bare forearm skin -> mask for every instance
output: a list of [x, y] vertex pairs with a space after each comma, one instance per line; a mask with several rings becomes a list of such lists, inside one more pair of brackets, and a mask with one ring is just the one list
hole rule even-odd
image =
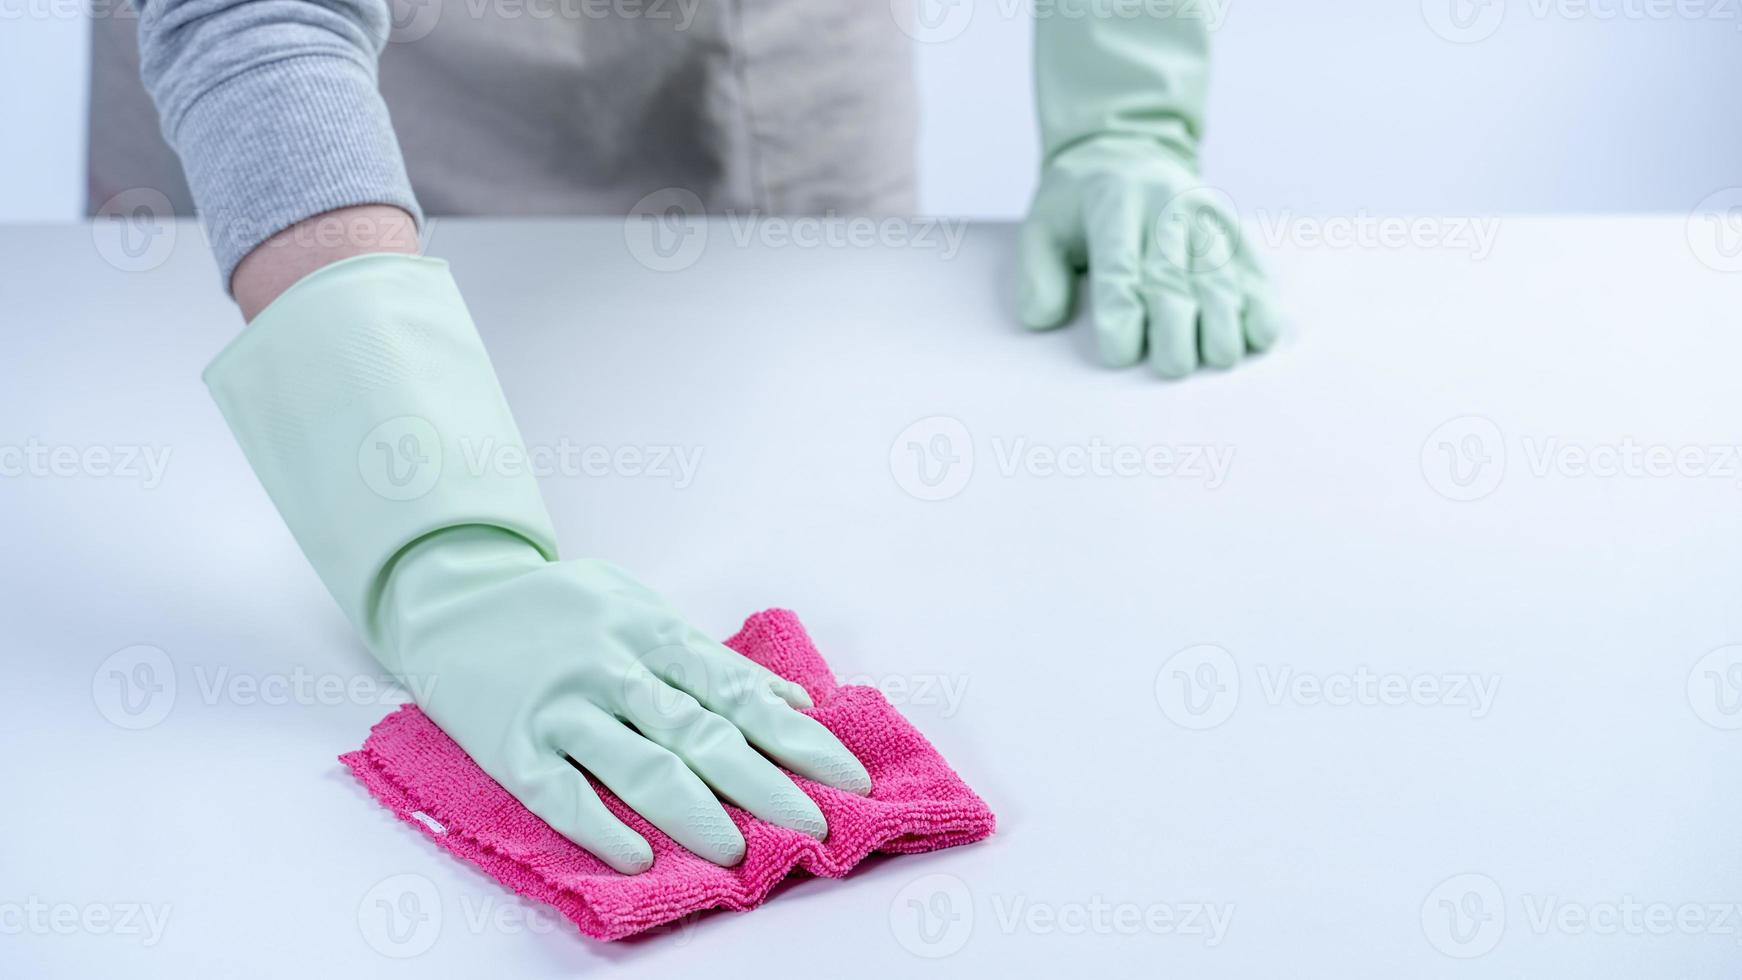
[[231, 281], [232, 293], [244, 316], [249, 322], [293, 283], [327, 264], [360, 255], [386, 252], [416, 255], [419, 251], [418, 229], [411, 215], [401, 208], [383, 205], [360, 205], [331, 211], [303, 220], [276, 234], [253, 249], [238, 264]]

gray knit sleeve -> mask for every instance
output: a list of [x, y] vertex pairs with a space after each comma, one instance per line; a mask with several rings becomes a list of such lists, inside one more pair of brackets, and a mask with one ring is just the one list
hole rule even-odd
[[262, 241], [303, 219], [341, 207], [366, 204], [398, 205], [422, 222], [376, 78], [376, 59], [387, 41], [391, 24], [387, 0], [137, 0], [143, 81], [156, 104], [167, 141], [179, 153], [196, 206], [205, 225], [226, 289], [237, 263]]

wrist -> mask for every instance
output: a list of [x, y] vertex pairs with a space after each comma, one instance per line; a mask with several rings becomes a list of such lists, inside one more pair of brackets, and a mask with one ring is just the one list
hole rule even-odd
[[250, 321], [292, 285], [317, 270], [333, 263], [367, 254], [419, 254], [416, 222], [407, 211], [389, 205], [363, 205], [337, 209], [307, 218], [272, 236], [248, 253], [237, 266], [231, 281], [232, 292], [246, 320]]
[[1044, 166], [1051, 167], [1096, 164], [1107, 161], [1125, 161], [1137, 159], [1160, 161], [1190, 170], [1195, 174], [1198, 170], [1198, 157], [1196, 144], [1189, 140], [1133, 132], [1103, 131], [1080, 138], [1056, 149], [1045, 158]]

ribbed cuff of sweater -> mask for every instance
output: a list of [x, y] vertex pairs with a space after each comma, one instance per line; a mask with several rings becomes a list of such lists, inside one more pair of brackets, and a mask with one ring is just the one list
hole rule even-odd
[[406, 210], [421, 225], [422, 220], [374, 73], [350, 58], [303, 54], [249, 69], [207, 90], [186, 110], [172, 134], [227, 290], [238, 262], [263, 241], [304, 219], [342, 207], [371, 204], [392, 205]]

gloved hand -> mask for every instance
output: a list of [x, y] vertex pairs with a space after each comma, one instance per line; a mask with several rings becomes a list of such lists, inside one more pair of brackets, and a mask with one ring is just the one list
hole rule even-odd
[[824, 838], [827, 824], [814, 802], [771, 762], [837, 788], [865, 794], [871, 785], [865, 770], [824, 727], [795, 709], [811, 706], [804, 691], [691, 628], [659, 597], [611, 565], [592, 561], [549, 562], [524, 540], [497, 528], [470, 526], [441, 531], [410, 546], [392, 570], [381, 604], [404, 676], [431, 681], [422, 707], [484, 770], [565, 836], [627, 874], [649, 868], [653, 854], [642, 838], [610, 814], [568, 759], [583, 767], [640, 814], [690, 851], [727, 867], [743, 858], [745, 842], [714, 794], [772, 823]]
[[863, 767], [823, 726], [796, 710], [809, 705], [804, 691], [699, 633], [650, 591], [601, 561], [557, 561], [551, 525], [526, 467], [493, 465], [500, 452], [524, 459], [520, 437], [445, 262], [397, 255], [370, 255], [327, 265], [287, 290], [207, 369], [206, 380], [254, 468], [314, 567], [380, 661], [404, 681], [426, 712], [488, 773], [560, 833], [624, 873], [642, 872], [653, 862], [648, 843], [610, 814], [576, 767], [583, 767], [635, 810], [692, 852], [724, 866], [742, 859], [745, 843], [718, 800], [727, 800], [766, 820], [822, 838], [828, 830], [819, 809], [772, 761], [838, 789], [867, 794], [871, 782]]
[[1025, 327], [1050, 330], [1074, 315], [1077, 273], [1087, 269], [1094, 327], [1103, 360], [1112, 367], [1134, 365], [1147, 351], [1150, 366], [1163, 377], [1183, 377], [1201, 364], [1223, 368], [1274, 343], [1280, 325], [1263, 276], [1227, 198], [1198, 177], [1196, 158], [1207, 70], [1208, 28], [1204, 11], [1184, 5], [1169, 11], [1125, 9], [1094, 0], [1058, 0], [1057, 9], [1036, 19], [1037, 89], [1044, 155], [1041, 180], [1019, 238], [1018, 313]]

